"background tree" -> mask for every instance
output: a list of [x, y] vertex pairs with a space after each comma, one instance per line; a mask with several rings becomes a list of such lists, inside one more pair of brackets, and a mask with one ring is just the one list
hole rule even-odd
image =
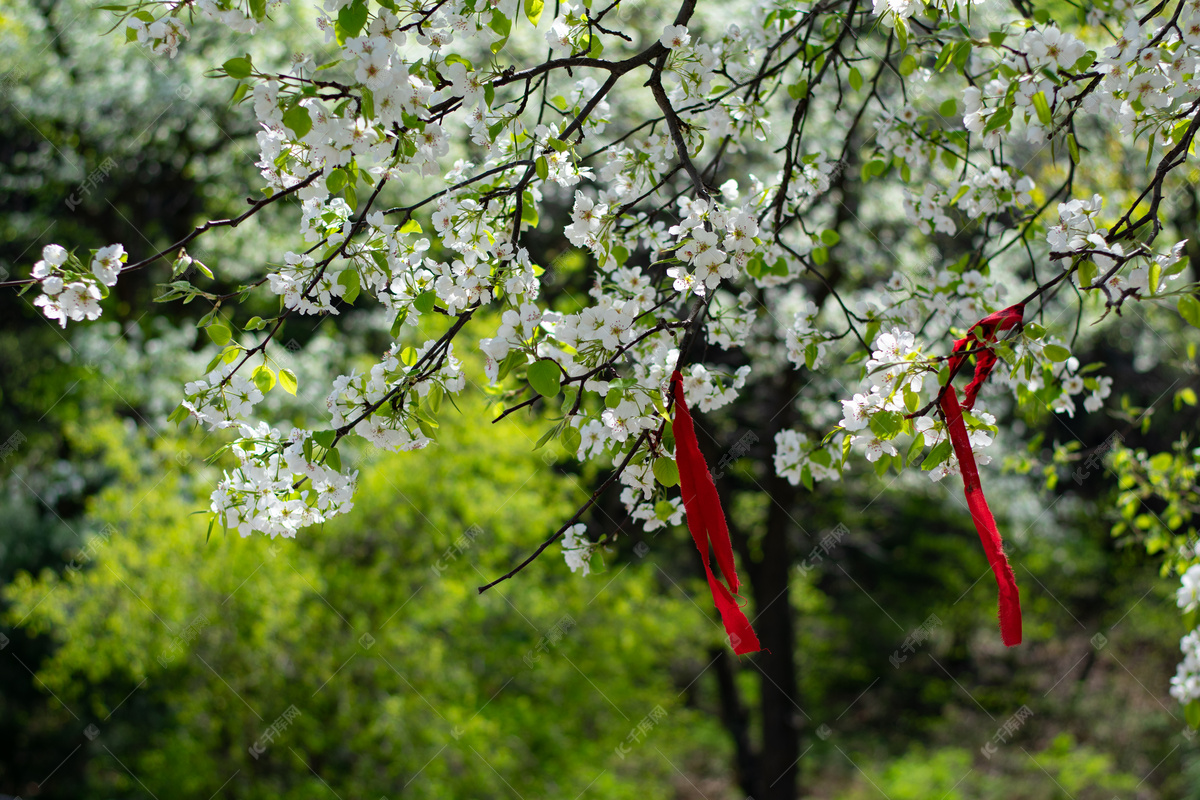
[[[1182, 573], [1191, 563], [1192, 450], [1171, 445], [1194, 424], [1194, 331], [1144, 298], [1168, 299], [1192, 320], [1192, 295], [1166, 288], [1187, 266], [1172, 254], [1145, 255], [1160, 224], [1187, 237], [1195, 203], [1177, 172], [1194, 134], [1189, 6], [1017, 8], [828, 5], [748, 8], [733, 29], [722, 10], [684, 5], [664, 32], [660, 8], [502, 7], [497, 12], [350, 3], [328, 9], [333, 42], [314, 40], [308, 11], [254, 4], [202, 7], [237, 28], [264, 27], [249, 43], [200, 22], [175, 61], [158, 62], [99, 34], [102, 18], [76, 28], [71, 6], [19, 6], [3, 45], [19, 66], [5, 75], [9, 115], [7, 269], [18, 276], [43, 243], [126, 242], [119, 252], [42, 253], [42, 310], [90, 315], [89, 293], [122, 276], [105, 308], [122, 325], [64, 339], [33, 315], [37, 293], [9, 296], [5, 409], [15, 441], [14, 520], [5, 571], [60, 569], [73, 602], [37, 604], [58, 582], [50, 573], [12, 588], [14, 736], [14, 792], [41, 786], [47, 741], [76, 741], [75, 720], [42, 710], [44, 686], [102, 708], [139, 673], [118, 620], [141, 620], [134, 643], [158, 642], [164, 632], [115, 601], [112, 575], [143, 563], [131, 547], [92, 560], [107, 513], [156, 490], [114, 465], [113, 414], [158, 435], [184, 382], [193, 413], [212, 424], [254, 412], [285, 430], [248, 461], [269, 460], [295, 425], [307, 471], [330, 470], [332, 507], [293, 495], [292, 481], [218, 489], [218, 521], [292, 534], [268, 513], [288, 504], [311, 519], [335, 509], [354, 482], [359, 508], [382, 499], [349, 432], [390, 448], [422, 444], [451, 432], [449, 394], [477, 418], [531, 407], [537, 429], [496, 445], [533, 444], [547, 432], [596, 467], [558, 463], [580, 504], [622, 463], [624, 492], [601, 493], [582, 540], [564, 507], [541, 527], [571, 533], [568, 562], [631, 569], [675, 605], [651, 607], [689, 632], [704, 619], [682, 596], [705, 596], [668, 472], [649, 469], [672, 450], [659, 407], [665, 374], [683, 356], [709, 462], [717, 469], [765, 655], [739, 663], [719, 649], [720, 627], [670, 641], [678, 657], [634, 663], [626, 649], [587, 657], [634, 704], [680, 690], [680, 702], [724, 723], [729, 745], [670, 710], [672, 742], [624, 783], [698, 789], [697, 754], [715, 746], [743, 794], [784, 797], [865, 780], [889, 793], [999, 793], [1001, 777], [1028, 790], [1115, 793], [1149, 783], [1166, 796], [1183, 793], [1190, 744], [1174, 738], [1184, 714], [1161, 701], [1176, 622], [1149, 599], [1171, 594], [1095, 521], [1112, 489], [1094, 465], [1101, 450], [1115, 453], [1123, 544], [1141, 539]], [[939, 421], [923, 432], [895, 417], [937, 396], [944, 346], [1015, 287], [1038, 293], [1020, 337], [999, 350], [1005, 362], [972, 425], [981, 448], [992, 438], [1013, 478], [984, 474], [1022, 581], [1029, 647], [1002, 656], [989, 622], [995, 598], [956, 490], [905, 466], [953, 472]], [[176, 666], [189, 692], [138, 689], [120, 751], [140, 765], [122, 778], [106, 742], [58, 765], [83, 785], [133, 794], [140, 779], [205, 791], [214, 775], [181, 776], [167, 763], [178, 746], [214, 765], [234, 764], [231, 731], [255, 730], [253, 713], [214, 727], [206, 720], [231, 699], [192, 661]], [[629, 763], [610, 750], [556, 756], [569, 736], [621, 733], [624, 721], [581, 732], [574, 719], [532, 756], [514, 742], [487, 755], [529, 791]], [[371, 621], [373, 563], [335, 548], [367, 535], [347, 519], [315, 562], [307, 595], [291, 575], [294, 618], [328, 632], [315, 586], [334, 586]], [[177, 548], [205, 537], [183, 518], [199, 488], [167, 483], [161, 527], [117, 526], [157, 562], [136, 575], [148, 587], [177, 585]], [[374, 790], [383, 756], [327, 748], [298, 726], [293, 743], [322, 756], [315, 773]], [[903, 373], [880, 377], [861, 369], [893, 325], [920, 334]], [[288, 691], [261, 684], [241, 648], [256, 635], [249, 622], [210, 641], [271, 703]], [[157, 20], [130, 16], [128, 30], [158, 51], [173, 51], [191, 6]], [[331, 375], [373, 375], [361, 421], [352, 405], [323, 412]], [[523, 531], [526, 546], [477, 550], [481, 584], [521, 562], [543, 536]], [[293, 766], [229, 790], [268, 796], [310, 785], [314, 771]], [[1035, 711], [1019, 750], [979, 751], [1022, 704]], [[169, 606], [184, 626], [227, 574], [216, 567]], [[124, 458], [191, 471], [190, 446], [155, 455], [126, 432]], [[326, 241], [306, 263], [296, 242], [294, 195]], [[1113, 696], [1150, 707], [1134, 725], [1095, 726]], [[91, 673], [77, 640], [101, 623], [112, 663]], [[271, 641], [317, 676], [330, 664], [279, 632]], [[335, 746], [372, 723], [319, 714]], [[168, 274], [158, 252], [175, 262], [171, 297], [194, 297], [187, 305], [151, 306]], [[248, 206], [253, 148], [274, 190]], [[206, 64], [242, 81], [228, 110], [226, 81], [196, 81]], [[933, 618], [925, 659], [898, 646]], [[1054, 204], [1102, 190], [1111, 219], [1090, 206]], [[412, 713], [389, 676], [371, 689]], [[881, 481], [855, 471], [854, 450], [873, 458]], [[248, 148], [250, 96], [266, 131]], [[514, 693], [541, 709], [553, 702], [532, 685]], [[247, 474], [247, 462], [224, 456], [225, 480]], [[455, 505], [450, 494], [432, 494], [420, 513]], [[183, 244], [193, 224], [234, 218]], [[53, 291], [56, 277], [83, 285], [73, 296]], [[604, 628], [627, 630], [615, 600]], [[1174, 694], [1191, 701], [1186, 660]], [[539, 582], [558, 568], [539, 565], [520, 580]], [[1072, 417], [1080, 399], [1108, 416]], [[190, 320], [207, 329], [210, 346], [178, 323]], [[466, 698], [491, 684], [463, 675]], [[54, 629], [62, 648], [25, 635]], [[144, 740], [146, 729], [163, 730], [170, 747]], [[409, 727], [394, 740], [432, 745]], [[1151, 149], [1130, 131], [1165, 134]], [[836, 400], [873, 413], [857, 421]], [[547, 597], [575, 593], [550, 579]], [[507, 791], [496, 781], [468, 791]]]

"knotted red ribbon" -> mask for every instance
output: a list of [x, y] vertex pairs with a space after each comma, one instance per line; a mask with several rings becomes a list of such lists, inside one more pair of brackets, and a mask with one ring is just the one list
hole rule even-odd
[[[736, 654], [741, 655], [759, 651], [761, 647], [754, 630], [735, 599], [739, 586], [730, 536], [715, 485], [698, 443], [693, 422], [684, 397], [681, 374], [677, 369], [670, 380], [675, 402], [675, 412], [672, 427], [676, 443], [676, 459], [687, 523], [702, 560], [713, 599]], [[728, 588], [713, 572], [709, 559], [710, 543], [721, 572], [728, 584]]]
[[[999, 622], [1003, 644], [1010, 647], [1022, 643], [1022, 621], [1018, 590], [1013, 571], [1004, 553], [1002, 540], [982, 490], [978, 470], [963, 417], [963, 411], [972, 408], [979, 390], [998, 359], [992, 349], [981, 349], [994, 342], [997, 333], [1021, 325], [1025, 305], [1018, 304], [987, 316], [971, 328], [966, 337], [956, 341], [949, 363], [950, 379], [941, 395], [940, 406], [946, 420], [950, 438], [962, 475], [966, 500], [999, 589]], [[965, 390], [964, 404], [960, 407], [952, 380], [969, 354], [976, 356], [975, 375]]]

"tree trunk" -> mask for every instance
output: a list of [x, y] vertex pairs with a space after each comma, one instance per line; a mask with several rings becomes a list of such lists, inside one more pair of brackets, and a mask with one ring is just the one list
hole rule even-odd
[[795, 637], [789, 586], [792, 555], [788, 537], [791, 519], [780, 501], [792, 493], [785, 480], [772, 475], [764, 486], [773, 499], [761, 545], [762, 556], [753, 585], [755, 619], [754, 624], [763, 647], [771, 652], [755, 656], [755, 665], [761, 676], [761, 716], [762, 722], [761, 787], [757, 800], [794, 800], [798, 792], [799, 726], [800, 709], [798, 701], [796, 666], [794, 657]]
[[761, 797], [759, 761], [751, 742], [748, 714], [741, 702], [740, 693], [736, 684], [733, 660], [727, 648], [714, 649], [714, 668], [717, 679], [722, 721], [734, 742], [735, 750], [735, 778], [742, 792], [748, 797]]
[[774, 407], [759, 446], [767, 451], [763, 459], [769, 468], [761, 487], [753, 487], [772, 498], [758, 552], [751, 549], [747, 531], [740, 529], [731, 515], [729, 521], [732, 538], [747, 572], [754, 602], [747, 610], [764, 651], [743, 660], [743, 667], [758, 673], [760, 685], [761, 748], [756, 758], [757, 774], [752, 781], [742, 783], [756, 787], [749, 795], [756, 800], [795, 800], [799, 793], [800, 719], [803, 715], [799, 705], [793, 612], [790, 600], [789, 578], [794, 555], [790, 540], [794, 524], [790, 511], [795, 490], [769, 466], [776, 433], [791, 425], [791, 399], [799, 389], [796, 371], [788, 370], [781, 375], [779, 385], [770, 389], [771, 397], [785, 399], [788, 405], [781, 409]]

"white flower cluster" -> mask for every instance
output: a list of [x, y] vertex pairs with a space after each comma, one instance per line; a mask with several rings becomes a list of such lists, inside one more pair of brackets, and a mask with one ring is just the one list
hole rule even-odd
[[564, 532], [561, 543], [565, 562], [573, 573], [581, 571], [583, 576], [587, 576], [591, 571], [590, 560], [595, 549], [595, 545], [586, 538], [586, 524], [577, 524], [567, 528]]
[[1094, 379], [1088, 379], [1078, 374], [1070, 374], [1062, 382], [1063, 393], [1053, 400], [1050, 407], [1055, 413], [1065, 413], [1070, 417], [1074, 417], [1075, 405], [1074, 396], [1081, 394], [1091, 384], [1092, 390], [1084, 400], [1084, 409], [1090, 413], [1102, 409], [1104, 400], [1110, 395], [1113, 379], [1107, 376], [1101, 376]]
[[796, 312], [792, 323], [784, 331], [788, 360], [798, 367], [806, 366], [810, 369], [816, 369], [821, 366], [828, 350], [830, 334], [816, 327], [816, 319], [820, 311], [811, 300], [802, 299], [800, 309]]
[[1184, 656], [1183, 660], [1178, 664], [1176, 674], [1171, 678], [1169, 691], [1172, 697], [1182, 704], [1187, 704], [1196, 700], [1200, 700], [1200, 630], [1194, 630], [1181, 638], [1180, 649]]
[[[565, 0], [537, 27], [553, 53], [540, 67], [513, 62], [527, 47], [506, 47], [524, 9], [513, 0], [403, 4], [323, 0], [316, 18], [329, 60], [297, 56], [283, 74], [240, 57], [222, 65], [259, 123], [257, 164], [268, 193], [295, 192], [304, 246], [291, 247], [263, 278], [287, 314], [332, 315], [361, 296], [376, 299], [391, 318], [394, 343], [370, 371], [338, 376], [327, 396], [333, 430], [299, 438], [307, 460], [337, 471], [336, 443], [351, 432], [388, 450], [417, 449], [432, 441], [440, 399], [466, 382], [448, 341], [405, 347], [421, 319], [500, 312], [498, 329], [479, 343], [487, 378], [497, 385], [517, 374], [571, 399], [560, 440], [581, 457], [619, 461], [665, 422], [667, 381], [692, 333], [679, 323], [698, 302], [711, 301], [696, 342], [743, 350], [772, 369], [829, 367], [831, 350], [850, 333], [830, 319], [825, 331], [797, 279], [832, 257], [870, 270], [882, 253], [869, 241], [844, 240], [819, 200], [834, 190], [848, 145], [835, 133], [875, 124], [878, 157], [863, 168], [862, 225], [887, 220], [877, 243], [894, 255], [929, 249], [925, 235], [962, 236], [973, 257], [945, 266], [937, 255], [906, 285], [901, 276], [840, 303], [847, 323], [879, 330], [861, 387], [842, 403], [842, 429], [820, 444], [799, 431], [782, 431], [775, 442], [775, 469], [794, 484], [837, 479], [852, 447], [883, 468], [903, 435], [948, 452], [944, 429], [931, 417], [904, 419], [938, 387], [911, 330], [945, 333], [996, 308], [1012, 255], [993, 259], [995, 236], [1031, 211], [1034, 182], [1004, 160], [1014, 130], [1039, 143], [1082, 111], [1150, 130], [1156, 141], [1180, 141], [1183, 103], [1197, 94], [1200, 18], [1193, 2], [1171, 30], [1133, 23], [1134, 5], [1124, 2], [1089, 17], [1085, 37], [1125, 14], [1117, 44], [1097, 57], [1080, 38], [1049, 24], [1008, 26], [977, 36], [980, 16], [959, 23], [957, 0], [875, 0], [874, 11], [908, 49], [908, 20], [928, 8], [922, 38], [945, 45], [937, 67], [897, 65], [907, 83], [898, 111], [864, 85], [858, 55], [813, 66], [841, 26], [817, 26], [803, 44], [783, 38], [778, 4], [757, 4], [711, 41], [686, 25], [663, 26], [653, 67], [675, 112], [646, 125], [620, 118], [651, 92], [615, 92], [591, 59], [625, 48], [576, 0]], [[241, 453], [258, 469], [286, 446], [245, 426], [268, 384], [239, 374], [246, 350], [227, 347], [205, 377], [186, 386], [185, 410], [210, 428], [239, 428]], [[1150, 275], [1180, 270], [1180, 248], [1158, 255], [1107, 245], [1098, 199], [1065, 203], [1048, 237], [1053, 251], [1075, 263], [1086, 250], [1094, 266], [1132, 264], [1108, 279], [1106, 289], [1153, 293]], [[245, 4], [201, 1], [138, 7], [127, 28], [142, 45], [170, 57], [186, 41], [194, 10], [242, 33], [260, 29], [277, 0]], [[73, 268], [64, 250], [49, 250], [35, 275], [44, 285], [38, 304], [55, 320], [93, 318], [125, 255], [118, 245], [99, 252], [91, 276]], [[1017, 395], [1061, 383], [1054, 410], [1072, 414], [1078, 397], [1089, 410], [1101, 406], [1113, 383], [1070, 361], [1051, 365], [1039, 345], [1016, 341], [1012, 350], [1042, 366], [1024, 379], [997, 375]], [[648, 531], [679, 522], [681, 507], [654, 478], [653, 459], [642, 457], [621, 474], [623, 503]], [[271, 496], [304, 524], [321, 502], [301, 502], [278, 476], [257, 495], [254, 473], [221, 508], [250, 508], [236, 526], [270, 525]], [[734, 400], [751, 368], [727, 374], [690, 362], [684, 367], [687, 402], [704, 413]], [[521, 244], [527, 230], [551, 237], [543, 200], [573, 205], [563, 234], [573, 247], [543, 269]], [[540, 301], [542, 273], [566, 274], [588, 263], [588, 293], [556, 311]], [[963, 127], [930, 117], [924, 92], [951, 83], [968, 74]], [[776, 171], [773, 128], [800, 110], [815, 115], [786, 157], [791, 172]], [[994, 418], [978, 409], [969, 421], [974, 448], [990, 445]], [[688, 197], [692, 166], [719, 188]], [[828, 11], [806, 6], [788, 11], [805, 27]], [[571, 529], [567, 552], [585, 550], [582, 528]], [[933, 471], [936, 479], [957, 469], [952, 452]], [[557, 386], [534, 366], [549, 361], [557, 367]], [[383, 210], [395, 192], [414, 204]], [[798, 58], [810, 69], [768, 69]], [[817, 412], [806, 431], [833, 421]]]
[[[1060, 253], [1080, 251], [1093, 245], [1106, 246], [1096, 219], [1103, 206], [1103, 199], [1098, 193], [1090, 199], [1074, 199], [1058, 205], [1059, 224], [1051, 227], [1046, 234], [1051, 251]], [[1066, 267], [1067, 263], [1060, 259], [1060, 265]], [[1095, 235], [1097, 240], [1090, 240]]]
[[907, 217], [924, 233], [936, 232], [954, 235], [957, 231], [957, 225], [947, 212], [953, 204], [969, 219], [994, 216], [1004, 212], [1022, 210], [1030, 204], [1035, 183], [1027, 175], [1014, 179], [1010, 171], [993, 165], [986, 171], [973, 171], [962, 181], [951, 184], [947, 190], [941, 190], [932, 183], [927, 183], [920, 198], [905, 189], [904, 206]]
[[[1185, 658], [1178, 665], [1176, 674], [1171, 680], [1170, 694], [1179, 702], [1183, 704], [1200, 699], [1200, 628], [1187, 634], [1181, 639], [1180, 648]], [[1200, 607], [1200, 564], [1193, 564], [1181, 575], [1181, 585], [1177, 591], [1176, 598], [1178, 607], [1186, 613]]]
[[685, 216], [682, 221], [668, 230], [680, 243], [676, 250], [676, 257], [696, 270], [692, 273], [684, 266], [670, 268], [667, 273], [673, 278], [675, 290], [686, 294], [693, 291], [702, 296], [715, 289], [721, 279], [729, 279], [741, 273], [748, 263], [758, 231], [757, 220], [750, 208], [724, 210], [706, 200], [681, 198], [680, 209]]
[[866, 366], [869, 389], [867, 394], [857, 394], [850, 400], [842, 400], [843, 417], [839, 425], [846, 430], [852, 432], [867, 428], [873, 411], [889, 411], [900, 412], [904, 410], [903, 396], [904, 390], [920, 393], [924, 376], [911, 368], [921, 355], [921, 348], [915, 345], [915, 337], [913, 333], [894, 328], [878, 335], [874, 344], [872, 355]]
[[[930, 479], [936, 481], [958, 472], [957, 458], [948, 446], [948, 434], [943, 425], [928, 415], [906, 420], [903, 415], [915, 410], [927, 400], [920, 394], [925, 386], [926, 365], [920, 347], [915, 345], [915, 334], [896, 328], [877, 336], [872, 355], [865, 365], [867, 391], [856, 393], [848, 400], [842, 400], [843, 416], [838, 425], [850, 436], [846, 446], [861, 446], [868, 461], [877, 462], [885, 456], [898, 456], [899, 452], [893, 441], [904, 432], [921, 438], [921, 447], [934, 449], [943, 443], [944, 458], [930, 469]], [[996, 419], [976, 406], [968, 421], [968, 437], [978, 464], [988, 464], [991, 458], [983, 450], [993, 443]], [[932, 399], [940, 389], [936, 382], [931, 382]]]
[[367, 374], [340, 375], [334, 380], [332, 390], [326, 400], [333, 428], [338, 429], [353, 425], [353, 432], [378, 448], [390, 451], [410, 451], [424, 448], [433, 439], [422, 428], [422, 423], [429, 425], [428, 419], [422, 419], [421, 400], [432, 396], [437, 404], [441, 392], [456, 394], [466, 386], [461, 364], [453, 355], [453, 344], [446, 344], [444, 351], [432, 357], [432, 365], [426, 358], [438, 342], [429, 339], [419, 350], [395, 342]]
[[240, 466], [224, 473], [211, 499], [211, 509], [225, 527], [236, 530], [244, 537], [256, 530], [272, 536], [294, 537], [297, 529], [322, 522], [352, 510], [357, 471], [344, 474], [314, 459], [313, 433], [297, 428], [286, 438], [263, 422], [256, 427], [242, 426], [243, 439], [232, 447]]
[[[1078, 110], [1117, 122], [1124, 134], [1147, 129], [1161, 133], [1169, 141], [1176, 141], [1177, 114], [1200, 92], [1200, 9], [1186, 4], [1176, 20], [1156, 27], [1155, 21], [1138, 19], [1144, 10], [1132, 2], [1114, 6], [1114, 15], [1125, 15], [1113, 26], [1121, 30], [1114, 43], [1098, 54], [1075, 36], [1052, 25], [1028, 29], [1017, 46], [994, 44], [999, 59], [992, 65], [1000, 74], [982, 85], [966, 88], [966, 129], [982, 138], [982, 147], [992, 151], [1012, 134], [1014, 121], [1024, 121], [1026, 140], [1041, 145], [1066, 116]], [[1096, 8], [1089, 23], [1097, 27], [1110, 24]]]
[[874, 0], [873, 11], [876, 16], [881, 17], [886, 25], [903, 25], [907, 19], [928, 6], [949, 11], [959, 5], [967, 6], [980, 0], [934, 0], [930, 2], [926, 0]]
[[97, 319], [101, 313], [99, 301], [107, 295], [107, 288], [115, 285], [128, 255], [121, 244], [109, 245], [93, 252], [89, 271], [85, 271], [80, 263], [62, 247], [55, 243], [43, 247], [42, 258], [33, 266], [32, 277], [39, 281], [42, 293], [33, 301], [48, 319], [55, 320], [64, 328], [68, 319], [76, 321]]
[[707, 337], [709, 344], [726, 349], [741, 348], [746, 342], [757, 316], [753, 297], [747, 292], [741, 292], [733, 303], [726, 294], [717, 294], [714, 298], [707, 324]]
[[177, 54], [179, 44], [190, 38], [190, 33], [179, 19], [166, 17], [155, 20], [151, 16], [149, 21], [135, 17], [128, 20], [127, 29], [134, 32], [138, 43], [149, 48], [153, 53], [165, 55], [173, 59]]
[[841, 474], [840, 470], [832, 466], [834, 462], [834, 453], [840, 451], [840, 441], [835, 438], [825, 447], [811, 441], [807, 435], [794, 430], [782, 430], [776, 434], [773, 461], [776, 473], [788, 480], [791, 485], [795, 486], [805, 482], [806, 475], [814, 482], [829, 480], [834, 481], [840, 480]]
[[[184, 388], [185, 399], [181, 405], [199, 422], [208, 425], [210, 431], [238, 426], [241, 418], [248, 418], [254, 407], [264, 399], [264, 395], [256, 384], [241, 374], [233, 372], [234, 363], [221, 360], [204, 379], [188, 382]], [[234, 358], [240, 354], [234, 350]]]
[[[1048, 230], [1047, 239], [1052, 254], [1058, 254], [1057, 263], [1065, 269], [1071, 266], [1070, 254], [1083, 254], [1096, 267], [1104, 281], [1102, 285], [1111, 298], [1127, 291], [1135, 291], [1147, 295], [1156, 293], [1162, 286], [1151, 286], [1151, 273], [1156, 272], [1161, 280], [1173, 280], [1183, 271], [1186, 240], [1177, 242], [1167, 252], [1155, 253], [1140, 245], [1128, 253], [1120, 242], [1107, 242], [1108, 230], [1098, 224], [1098, 217], [1103, 205], [1103, 198], [1096, 193], [1090, 200], [1074, 199], [1058, 205], [1059, 223]], [[1121, 268], [1109, 275], [1115, 266]]]

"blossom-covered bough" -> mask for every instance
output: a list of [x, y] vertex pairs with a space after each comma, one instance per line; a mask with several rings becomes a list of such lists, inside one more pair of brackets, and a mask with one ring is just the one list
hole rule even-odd
[[[162, 298], [211, 305], [201, 324], [221, 350], [206, 374], [188, 384], [173, 419], [233, 430], [232, 465], [212, 496], [213, 521], [229, 528], [284, 536], [351, 510], [356, 473], [342, 466], [338, 445], [351, 434], [386, 450], [417, 450], [433, 442], [443, 402], [465, 388], [464, 347], [477, 349], [501, 417], [541, 405], [551, 421], [541, 444], [556, 438], [575, 457], [614, 465], [593, 496], [506, 579], [562, 537], [571, 569], [587, 569], [594, 548], [579, 520], [602, 492], [618, 484], [631, 517], [649, 531], [681, 522], [669, 378], [680, 369], [687, 403], [702, 412], [725, 407], [748, 385], [793, 369], [811, 374], [787, 426], [773, 437], [775, 471], [795, 486], [835, 480], [862, 454], [880, 472], [918, 465], [935, 480], [960, 471], [940, 403], [951, 379], [949, 343], [986, 315], [1023, 298], [1024, 322], [963, 354], [997, 359], [991, 383], [963, 418], [973, 458], [986, 465], [1001, 408], [1042, 405], [1062, 414], [1101, 409], [1113, 382], [1071, 355], [1082, 325], [1137, 303], [1176, 304], [1185, 319], [1200, 326], [1200, 304], [1184, 281], [1186, 241], [1164, 212], [1200, 131], [1200, 0], [1083, 2], [1060, 18], [1030, 3], [875, 0], [684, 2], [652, 25], [613, 2], [518, 0], [328, 0], [312, 17], [314, 53], [263, 65], [249, 52], [214, 68], [257, 121], [262, 195], [241, 217], [206, 222], [174, 245], [133, 262], [119, 243], [84, 253], [50, 244], [24, 284], [50, 319], [62, 323], [100, 316], [100, 303], [124, 271], [173, 267]], [[394, 343], [369, 371], [332, 378], [325, 419], [308, 428], [276, 429], [253, 409], [275, 386], [294, 393], [296, 377], [271, 356], [279, 330], [293, 316], [335, 316], [348, 305], [369, 303], [387, 313]], [[189, 243], [272, 207], [295, 215], [296, 247], [273, 255], [256, 280], [227, 294], [210, 293], [186, 278]], [[113, 5], [130, 42], [171, 58], [197, 25], [223, 24], [243, 36], [246, 51], [269, 33], [282, 0], [189, 0]], [[543, 284], [556, 276], [565, 252], [590, 270], [588, 296], [547, 299]], [[1112, 142], [1145, 158], [1145, 169], [1123, 183], [1102, 176]], [[275, 318], [239, 317], [237, 305], [253, 291], [280, 297]], [[1200, 699], [1200, 678], [1193, 676], [1181, 700]]]

